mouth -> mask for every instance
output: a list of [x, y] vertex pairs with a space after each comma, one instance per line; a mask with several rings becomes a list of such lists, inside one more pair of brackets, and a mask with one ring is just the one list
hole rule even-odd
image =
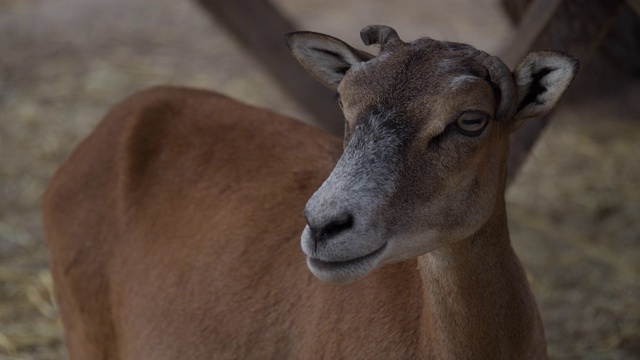
[[350, 273], [359, 273], [365, 270], [368, 272], [369, 268], [373, 267], [380, 254], [385, 250], [387, 243], [384, 243], [381, 247], [366, 255], [352, 259], [343, 261], [324, 261], [312, 257], [308, 257], [308, 264], [311, 269], [319, 272], [326, 273], [330, 272], [333, 273], [337, 272]]

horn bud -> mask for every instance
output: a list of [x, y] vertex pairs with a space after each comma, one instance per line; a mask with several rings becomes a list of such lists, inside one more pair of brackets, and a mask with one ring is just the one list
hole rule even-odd
[[387, 44], [396, 42], [401, 41], [396, 31], [392, 28], [388, 26], [382, 25], [370, 25], [363, 28], [360, 33], [361, 38], [364, 44], [368, 46], [374, 44], [378, 44], [384, 46]]
[[500, 59], [483, 52], [481, 52], [481, 61], [484, 67], [487, 69], [492, 82], [496, 84], [500, 90], [500, 102], [496, 114], [497, 119], [504, 120], [512, 118], [515, 112], [517, 103], [517, 90], [510, 70]]

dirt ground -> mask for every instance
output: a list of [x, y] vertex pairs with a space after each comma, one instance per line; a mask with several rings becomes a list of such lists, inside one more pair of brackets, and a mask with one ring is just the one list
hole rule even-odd
[[[80, 139], [88, 133], [111, 105], [137, 90], [156, 84], [177, 84], [218, 90], [241, 100], [306, 120], [307, 115], [273, 86], [273, 80], [233, 42], [224, 29], [208, 20], [193, 3], [164, 0], [0, 0], [0, 359], [66, 359], [61, 328], [51, 296], [52, 291], [39, 215], [39, 198], [49, 176]], [[560, 109], [516, 181], [507, 192], [512, 241], [527, 271], [544, 320], [550, 355], [556, 359], [640, 359], [640, 194], [640, 88], [636, 87], [611, 95], [603, 95], [584, 103], [566, 104]], [[359, 46], [358, 32], [365, 24], [382, 23], [394, 26], [405, 40], [426, 35], [435, 38], [466, 42], [494, 53], [509, 37], [511, 29], [497, 1], [406, 0], [393, 2], [378, 0], [366, 3], [340, 0], [273, 1], [302, 28], [333, 34]]]

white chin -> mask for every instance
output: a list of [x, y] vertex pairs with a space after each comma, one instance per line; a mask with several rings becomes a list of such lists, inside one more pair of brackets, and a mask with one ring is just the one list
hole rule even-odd
[[345, 284], [355, 281], [367, 275], [380, 264], [386, 245], [386, 244], [379, 249], [367, 255], [352, 260], [331, 262], [319, 260], [311, 257], [307, 257], [307, 264], [311, 272], [318, 278], [323, 281]]

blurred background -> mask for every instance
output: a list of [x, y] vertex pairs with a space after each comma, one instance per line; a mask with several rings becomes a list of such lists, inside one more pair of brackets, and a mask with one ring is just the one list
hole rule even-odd
[[[52, 289], [39, 215], [39, 198], [52, 172], [113, 104], [136, 91], [156, 84], [170, 84], [217, 90], [242, 101], [313, 123], [315, 117], [284, 91], [266, 68], [238, 43], [217, 16], [212, 18], [196, 1], [148, 0], [0, 0], [0, 359], [66, 359], [61, 328], [52, 299]], [[637, 63], [640, 34], [637, 25], [637, 1], [627, 1], [604, 26], [616, 35], [597, 39], [601, 46], [587, 49], [594, 61], [583, 67], [574, 88], [555, 113], [508, 192], [511, 238], [526, 269], [543, 318], [551, 358], [561, 359], [640, 359], [640, 98]], [[351, 0], [271, 0], [278, 11], [299, 29], [328, 33], [365, 50], [358, 36], [361, 28], [372, 23], [393, 26], [405, 41], [423, 36], [467, 43], [491, 53], [501, 53], [515, 38], [519, 8], [507, 10], [499, 0], [376, 0], [367, 2]], [[618, 40], [621, 46], [606, 46]]]

